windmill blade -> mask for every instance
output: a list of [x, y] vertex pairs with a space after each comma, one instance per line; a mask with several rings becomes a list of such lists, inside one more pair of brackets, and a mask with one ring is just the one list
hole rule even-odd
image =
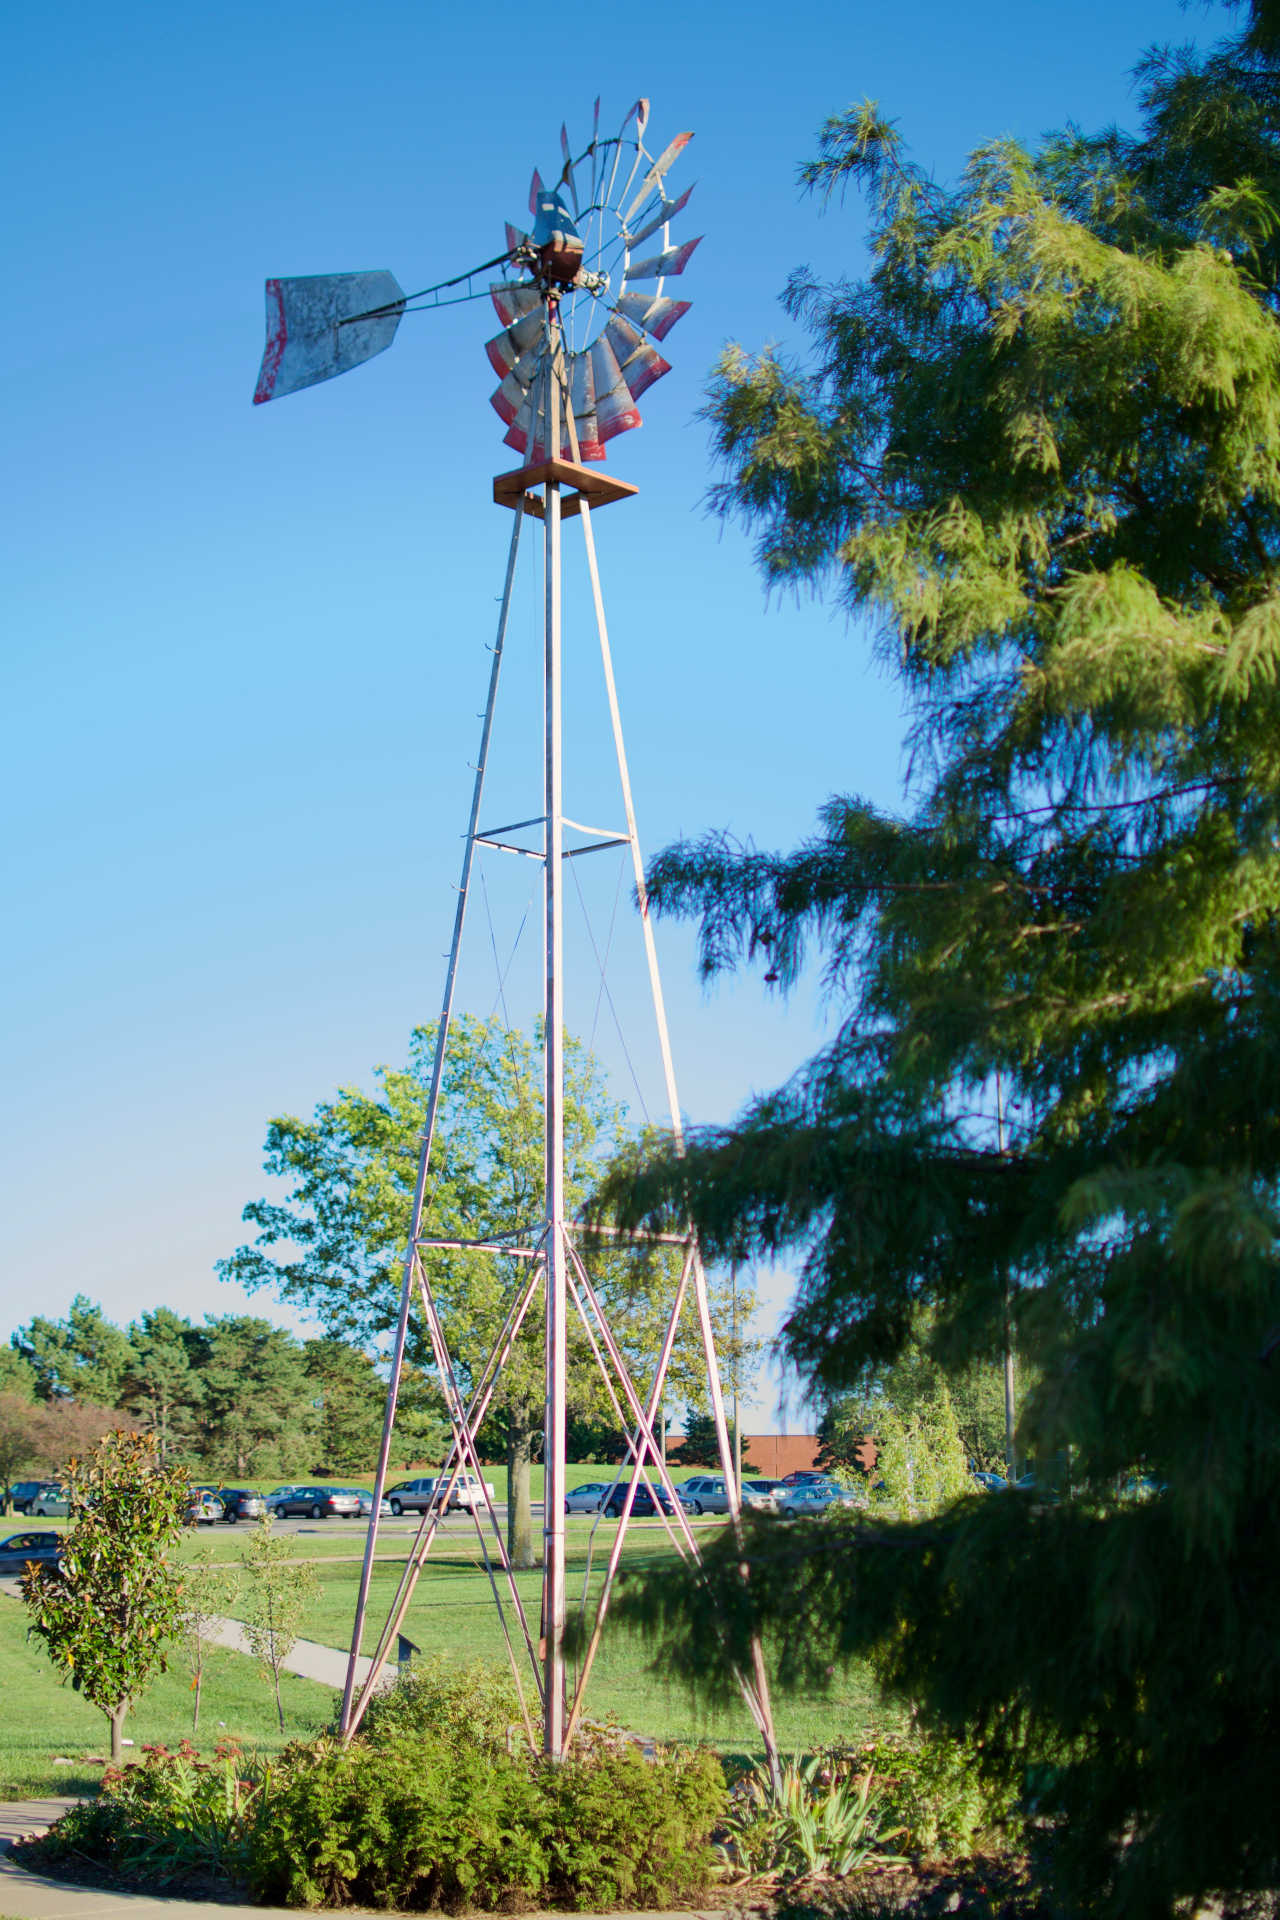
[[671, 166], [693, 138], [691, 130], [677, 135], [647, 172], [636, 195], [620, 216], [622, 223], [625, 227], [640, 210], [651, 191], [657, 186]]
[[259, 404], [335, 377], [384, 351], [393, 343], [406, 297], [389, 270], [272, 279], [266, 282], [267, 340], [253, 401]]
[[619, 365], [621, 377], [633, 399], [638, 400], [642, 393], [658, 379], [671, 370], [670, 366], [640, 334], [625, 317], [615, 311], [602, 337], [615, 356]]
[[540, 311], [542, 306], [542, 295], [536, 284], [529, 282], [514, 283], [491, 283], [489, 290], [498, 317], [503, 324], [508, 327], [518, 320], [535, 311]]
[[624, 276], [625, 281], [659, 278], [681, 274], [703, 236], [699, 236], [678, 247], [669, 249], [658, 255], [650, 257], [638, 263], [628, 263]]
[[560, 138], [562, 157], [562, 169], [560, 180], [562, 186], [567, 185], [572, 203], [574, 214], [577, 215], [580, 211], [573, 161], [568, 137], [566, 124], [562, 122]]
[[531, 311], [485, 344], [485, 350], [496, 373], [502, 378], [514, 368], [523, 355], [536, 346], [542, 334], [544, 323], [539, 301], [539, 310]]
[[578, 354], [572, 360], [571, 389], [571, 402], [578, 443], [578, 458], [583, 461], [603, 461], [606, 457], [604, 443], [600, 435], [596, 405], [594, 375], [589, 354]]
[[622, 375], [617, 359], [605, 337], [601, 336], [589, 349], [593, 375], [600, 441], [604, 442], [623, 432], [640, 426], [641, 418]]
[[617, 311], [624, 315], [631, 323], [660, 341], [666, 334], [689, 309], [691, 303], [640, 292], [624, 292], [615, 303]]
[[694, 188], [692, 184], [676, 201], [662, 200], [659, 211], [637, 231], [630, 235], [630, 244], [634, 247], [648, 238], [680, 213], [687, 204]]
[[504, 222], [505, 234], [509, 253], [514, 256], [520, 249], [530, 243], [531, 235], [517, 228], [511, 222]]

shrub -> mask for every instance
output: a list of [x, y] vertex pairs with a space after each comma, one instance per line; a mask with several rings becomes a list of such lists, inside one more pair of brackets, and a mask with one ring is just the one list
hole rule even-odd
[[657, 1905], [701, 1890], [714, 1867], [709, 1834], [726, 1805], [722, 1772], [715, 1757], [703, 1752], [662, 1754], [649, 1763], [630, 1745], [551, 1765], [524, 1752], [512, 1754], [434, 1729], [406, 1728], [383, 1715], [376, 1738], [360, 1738], [345, 1751], [330, 1741], [289, 1749], [254, 1830], [248, 1878], [257, 1899], [291, 1905], [361, 1904], [383, 1908], [494, 1908], [539, 1902], [584, 1909], [630, 1901]]
[[617, 1905], [655, 1906], [686, 1898], [706, 1888], [717, 1862], [709, 1836], [724, 1816], [727, 1798], [722, 1767], [717, 1757], [706, 1749], [665, 1752], [648, 1761], [632, 1743], [557, 1765], [540, 1763], [540, 1781], [550, 1817], [546, 1832], [549, 1871], [546, 1895], [555, 1905], [581, 1909]]
[[345, 1750], [330, 1741], [286, 1750], [280, 1781], [253, 1832], [249, 1881], [256, 1899], [296, 1906], [359, 1904], [380, 1907], [494, 1906], [513, 1897], [533, 1898], [546, 1882], [546, 1857], [539, 1842], [540, 1810], [536, 1782], [527, 1763], [465, 1742], [449, 1743], [432, 1733], [374, 1745], [360, 1739]]
[[461, 1666], [436, 1655], [421, 1665], [415, 1664], [384, 1691], [373, 1696], [360, 1728], [365, 1740], [372, 1745], [394, 1744], [414, 1734], [436, 1734], [447, 1739], [470, 1742], [494, 1753], [509, 1748], [512, 1728], [522, 1737], [522, 1718], [518, 1696], [510, 1675], [479, 1660]]
[[968, 1856], [983, 1839], [998, 1833], [1016, 1841], [1021, 1830], [1017, 1783], [1011, 1776], [994, 1773], [981, 1747], [938, 1733], [914, 1742], [883, 1737], [864, 1747], [834, 1752], [829, 1759], [838, 1772], [857, 1772], [873, 1766], [884, 1790], [889, 1817], [902, 1828], [910, 1851], [923, 1856]]
[[119, 1877], [163, 1886], [202, 1885], [210, 1879], [244, 1879], [254, 1812], [271, 1775], [269, 1762], [244, 1755], [235, 1741], [219, 1742], [210, 1761], [201, 1760], [198, 1750], [185, 1739], [174, 1752], [163, 1746], [145, 1748], [142, 1761], [104, 1771], [99, 1798], [78, 1804], [31, 1846], [27, 1855], [33, 1865], [65, 1866], [86, 1859]]

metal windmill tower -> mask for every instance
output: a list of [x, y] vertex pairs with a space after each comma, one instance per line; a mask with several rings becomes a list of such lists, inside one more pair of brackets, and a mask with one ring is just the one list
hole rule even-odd
[[[673, 1488], [654, 1428], [682, 1313], [690, 1302], [697, 1319], [734, 1529], [740, 1520], [706, 1279], [692, 1234], [676, 1237], [682, 1272], [647, 1394], [638, 1391], [594, 1284], [564, 1194], [564, 887], [568, 861], [610, 846], [630, 849], [668, 1109], [679, 1139], [680, 1109], [645, 883], [594, 541], [592, 512], [638, 491], [593, 469], [611, 438], [640, 424], [637, 400], [669, 367], [655, 346], [688, 308], [664, 292], [666, 280], [682, 274], [698, 242], [672, 243], [670, 229], [693, 189], [668, 199], [665, 178], [692, 136], [681, 132], [655, 159], [644, 144], [650, 105], [640, 99], [614, 136], [601, 137], [597, 100], [591, 140], [575, 157], [562, 127], [560, 169], [553, 186], [532, 175], [530, 232], [507, 224], [505, 251], [465, 273], [409, 296], [383, 271], [267, 281], [268, 337], [254, 402], [262, 403], [344, 372], [390, 347], [403, 314], [484, 296], [483, 274], [500, 267], [505, 277], [487, 286], [503, 328], [485, 347], [501, 383], [491, 398], [524, 465], [494, 479], [493, 499], [514, 514], [410, 1220], [382, 1438], [342, 1711], [344, 1735], [355, 1732], [438, 1531], [439, 1509], [425, 1514], [366, 1677], [357, 1685], [378, 1528], [411, 1313], [418, 1304], [445, 1395], [454, 1439], [443, 1472], [447, 1494], [463, 1473], [482, 1484], [475, 1438], [534, 1298], [545, 1291], [544, 1562], [541, 1624], [530, 1628], [493, 1503], [474, 1515], [517, 1682], [531, 1670], [544, 1751], [562, 1756], [577, 1728], [638, 1484], [647, 1486], [680, 1554], [699, 1560], [698, 1542]], [[545, 929], [543, 1206], [526, 1231], [441, 1241], [423, 1232], [473, 865], [481, 847], [531, 855], [542, 864]], [[587, 1648], [571, 1692], [566, 1687], [565, 1437], [568, 1322], [573, 1313], [581, 1322], [619, 1424], [629, 1433], [631, 1469]], [[519, 822], [483, 828], [481, 810], [521, 532], [526, 517], [541, 520], [545, 575], [543, 811]], [[599, 829], [568, 819], [563, 808], [562, 528], [572, 518], [581, 528], [617, 766], [623, 825]], [[492, 1255], [515, 1273], [501, 1332], [484, 1367], [462, 1392], [422, 1255], [430, 1249]], [[738, 1684], [772, 1760], [775, 1750], [766, 1677], [759, 1649]], [[653, 1492], [661, 1481], [671, 1511]]]

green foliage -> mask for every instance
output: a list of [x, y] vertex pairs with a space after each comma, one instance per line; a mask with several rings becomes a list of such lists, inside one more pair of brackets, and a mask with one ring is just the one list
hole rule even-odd
[[67, 1397], [114, 1408], [129, 1357], [126, 1337], [86, 1295], [76, 1295], [64, 1321], [53, 1321], [39, 1314], [12, 1335], [12, 1346], [33, 1372], [38, 1396], [45, 1400]]
[[32, 1402], [36, 1396], [37, 1376], [35, 1368], [11, 1344], [7, 1347], [0, 1346], [0, 1395], [10, 1396], [25, 1402]]
[[490, 1910], [533, 1904], [588, 1909], [618, 1905], [662, 1905], [703, 1890], [712, 1867], [709, 1835], [726, 1801], [719, 1763], [707, 1753], [672, 1753], [647, 1763], [633, 1746], [550, 1765], [525, 1753], [509, 1754], [405, 1727], [375, 1745], [360, 1738], [345, 1750], [326, 1742], [289, 1749], [255, 1830], [249, 1874], [256, 1899], [292, 1905], [351, 1904], [412, 1909], [469, 1907]]
[[211, 1548], [206, 1546], [189, 1554], [183, 1568], [181, 1594], [181, 1623], [187, 1663], [192, 1677], [192, 1734], [198, 1732], [209, 1636], [216, 1623], [233, 1611], [240, 1589], [240, 1570], [234, 1565], [216, 1558]]
[[875, 1472], [884, 1485], [877, 1497], [905, 1518], [914, 1519], [937, 1513], [971, 1490], [972, 1482], [946, 1381], [939, 1379], [932, 1393], [905, 1414], [891, 1401], [880, 1410], [876, 1431], [880, 1449]]
[[[719, 1469], [722, 1463], [714, 1419], [710, 1413], [692, 1409], [685, 1413], [683, 1434], [678, 1443], [680, 1467], [701, 1466]], [[733, 1456], [734, 1428], [731, 1420], [728, 1424], [731, 1460]], [[745, 1471], [751, 1471], [745, 1443], [743, 1453], [743, 1466]]]
[[472, 1744], [490, 1753], [506, 1752], [513, 1729], [521, 1729], [522, 1719], [519, 1698], [509, 1674], [478, 1660], [463, 1663], [441, 1654], [422, 1662], [417, 1662], [392, 1685], [373, 1696], [362, 1723], [361, 1734], [370, 1745], [398, 1745], [417, 1735], [439, 1736], [442, 1740]]
[[864, 1747], [836, 1752], [830, 1762], [836, 1769], [874, 1770], [885, 1796], [889, 1818], [900, 1825], [905, 1846], [917, 1855], [953, 1858], [970, 1856], [980, 1844], [1020, 1842], [1023, 1826], [1015, 1778], [985, 1767], [982, 1751], [943, 1733], [914, 1742], [883, 1737]]
[[42, 1641], [61, 1676], [108, 1716], [111, 1724], [112, 1759], [120, 1759], [122, 1726], [127, 1708], [155, 1673], [167, 1667], [166, 1644], [180, 1626], [181, 1585], [166, 1556], [180, 1537], [187, 1497], [186, 1475], [160, 1465], [154, 1438], [122, 1433], [109, 1434], [86, 1460], [69, 1463], [70, 1526], [64, 1538], [61, 1562], [55, 1567], [31, 1564], [22, 1575], [22, 1596], [32, 1618], [30, 1631]]
[[337, 1339], [317, 1339], [305, 1343], [306, 1369], [316, 1416], [314, 1451], [316, 1473], [362, 1472], [378, 1457], [386, 1390], [385, 1384], [366, 1352]]
[[200, 1419], [204, 1411], [205, 1391], [201, 1371], [200, 1339], [192, 1325], [170, 1309], [163, 1307], [146, 1311], [126, 1332], [127, 1352], [117, 1393], [118, 1404], [132, 1414], [143, 1430], [155, 1435], [162, 1460], [189, 1458], [198, 1441]]
[[36, 1871], [49, 1868], [71, 1872], [85, 1859], [124, 1880], [159, 1889], [205, 1892], [211, 1882], [244, 1881], [252, 1823], [259, 1800], [271, 1780], [270, 1762], [243, 1754], [235, 1741], [220, 1741], [211, 1760], [202, 1760], [193, 1744], [183, 1740], [175, 1751], [161, 1745], [144, 1748], [144, 1760], [103, 1773], [100, 1794], [71, 1808], [43, 1837], [22, 1847], [23, 1864]]
[[320, 1587], [311, 1565], [297, 1561], [294, 1537], [274, 1534], [271, 1514], [256, 1523], [242, 1557], [243, 1588], [242, 1623], [249, 1650], [272, 1683], [280, 1732], [284, 1733], [284, 1712], [279, 1685], [284, 1665], [299, 1635], [309, 1602]]
[[[309, 1120], [281, 1115], [267, 1128], [267, 1171], [289, 1184], [285, 1201], [258, 1200], [244, 1210], [258, 1237], [219, 1265], [221, 1273], [251, 1289], [267, 1287], [320, 1320], [329, 1336], [371, 1347], [386, 1339], [398, 1319], [403, 1260], [434, 1059], [435, 1028], [414, 1030], [407, 1067], [377, 1069], [375, 1094], [344, 1087]], [[428, 1237], [484, 1238], [527, 1229], [541, 1217], [544, 1171], [542, 1067], [535, 1039], [468, 1016], [451, 1027], [425, 1225]], [[425, 1248], [421, 1251], [464, 1392], [488, 1359], [516, 1289], [527, 1277], [519, 1260]], [[613, 1324], [640, 1386], [652, 1371], [680, 1274], [670, 1250], [606, 1245], [590, 1254], [594, 1284], [612, 1310]], [[505, 1420], [509, 1478], [509, 1536], [516, 1565], [533, 1565], [528, 1468], [540, 1436], [544, 1404], [544, 1316], [538, 1303], [527, 1314], [492, 1403]], [[596, 1063], [580, 1042], [566, 1044], [564, 1125], [567, 1204], [576, 1209], [623, 1130], [623, 1112], [611, 1099]], [[598, 1417], [612, 1411], [584, 1334], [570, 1328], [569, 1410]], [[672, 1393], [696, 1401], [706, 1386], [691, 1314], [671, 1364]], [[411, 1362], [429, 1376], [435, 1365], [424, 1323], [416, 1314], [410, 1319]]]
[[730, 1867], [745, 1877], [773, 1876], [784, 1882], [820, 1875], [846, 1878], [873, 1864], [889, 1864], [897, 1859], [888, 1849], [904, 1830], [886, 1826], [886, 1799], [870, 1765], [857, 1777], [836, 1770], [825, 1755], [808, 1755], [782, 1761], [777, 1784], [763, 1762], [735, 1784], [718, 1849]]
[[[898, 1361], [929, 1314], [929, 1352], [948, 1377], [1003, 1348], [1007, 1316], [1031, 1375], [1021, 1439], [1033, 1457], [1069, 1456], [1072, 1499], [976, 1499], [909, 1525], [752, 1542], [752, 1601], [735, 1594], [731, 1557], [707, 1608], [772, 1634], [795, 1677], [858, 1650], [928, 1723], [983, 1742], [982, 1766], [1046, 1765], [1058, 1892], [1094, 1915], [1164, 1916], [1207, 1895], [1280, 1886], [1280, 1839], [1270, 1808], [1280, 1749], [1280, 1454], [1280, 1121], [1280, 938], [1280, 39], [1255, 5], [1247, 33], [1204, 54], [1159, 51], [1142, 68], [1141, 131], [982, 147], [952, 190], [913, 168], [895, 131], [869, 106], [830, 121], [806, 178], [819, 190], [866, 189], [871, 271], [827, 287], [797, 275], [785, 303], [813, 342], [807, 366], [731, 352], [709, 403], [726, 512], [754, 527], [768, 579], [824, 587], [873, 624], [913, 711], [911, 810], [899, 818], [854, 797], [830, 801], [809, 844], [776, 856], [716, 836], [660, 855], [649, 878], [656, 909], [699, 916], [705, 973], [761, 962], [785, 991], [815, 954], [842, 1019], [835, 1040], [791, 1083], [689, 1148], [620, 1168], [599, 1204], [631, 1224], [693, 1215], [710, 1256], [797, 1259], [803, 1279], [784, 1334], [790, 1360], [834, 1395]], [[672, 1599], [634, 1599], [676, 1671], [694, 1672]], [[1142, 1473], [1168, 1490], [1142, 1505], [1116, 1503], [1115, 1485]]]

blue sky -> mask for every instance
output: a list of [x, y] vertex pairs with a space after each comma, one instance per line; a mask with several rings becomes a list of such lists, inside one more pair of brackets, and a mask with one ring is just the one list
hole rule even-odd
[[[1134, 117], [1129, 70], [1147, 43], [1217, 32], [1227, 17], [1157, 0], [762, 5], [753, 0], [569, 11], [392, 0], [198, 8], [65, 3], [11, 11], [0, 39], [10, 270], [4, 306], [4, 898], [4, 1330], [86, 1291], [122, 1321], [161, 1301], [195, 1317], [245, 1304], [211, 1269], [241, 1239], [240, 1208], [261, 1192], [264, 1124], [404, 1056], [409, 1029], [437, 1007], [495, 605], [511, 522], [489, 499], [492, 474], [515, 464], [489, 406], [488, 303], [404, 321], [394, 350], [337, 382], [253, 409], [266, 276], [385, 266], [416, 288], [498, 253], [505, 219], [522, 220], [532, 166], [555, 166], [561, 118], [581, 143], [598, 92], [606, 125], [647, 93], [654, 141], [697, 130], [672, 184], [699, 183], [678, 234], [707, 236], [679, 290], [695, 304], [666, 342], [674, 370], [644, 401], [645, 428], [610, 444], [609, 469], [639, 485], [639, 499], [599, 517], [598, 539], [645, 848], [715, 825], [765, 844], [791, 844], [834, 790], [900, 798], [902, 714], [861, 633], [814, 601], [767, 605], [741, 535], [706, 516], [710, 461], [698, 409], [708, 370], [725, 341], [793, 340], [776, 298], [791, 268], [857, 272], [864, 216], [855, 202], [823, 215], [794, 185], [823, 117], [868, 94], [899, 120], [919, 160], [946, 179], [984, 139]], [[824, 1016], [811, 991], [782, 1007], [754, 979], [702, 993], [688, 929], [668, 927], [661, 942], [684, 1106], [694, 1121], [722, 1120], [811, 1052]], [[595, 1037], [620, 1093], [656, 1112], [635, 933], [610, 855], [586, 888], [599, 945], [620, 899], [609, 978], [627, 1046], [608, 1017], [579, 927], [571, 1024]], [[512, 671], [495, 746], [494, 821], [537, 811], [536, 578], [528, 569], [516, 596]], [[599, 690], [580, 617], [586, 582], [569, 575], [571, 810], [590, 820], [611, 807]], [[463, 1004], [487, 1013], [527, 904], [532, 862], [489, 868], [489, 919], [475, 916]], [[513, 1018], [536, 1002], [536, 944], [527, 929], [506, 979]], [[788, 1282], [766, 1275], [766, 1332]], [[774, 1381], [766, 1375], [758, 1420], [772, 1417]]]

